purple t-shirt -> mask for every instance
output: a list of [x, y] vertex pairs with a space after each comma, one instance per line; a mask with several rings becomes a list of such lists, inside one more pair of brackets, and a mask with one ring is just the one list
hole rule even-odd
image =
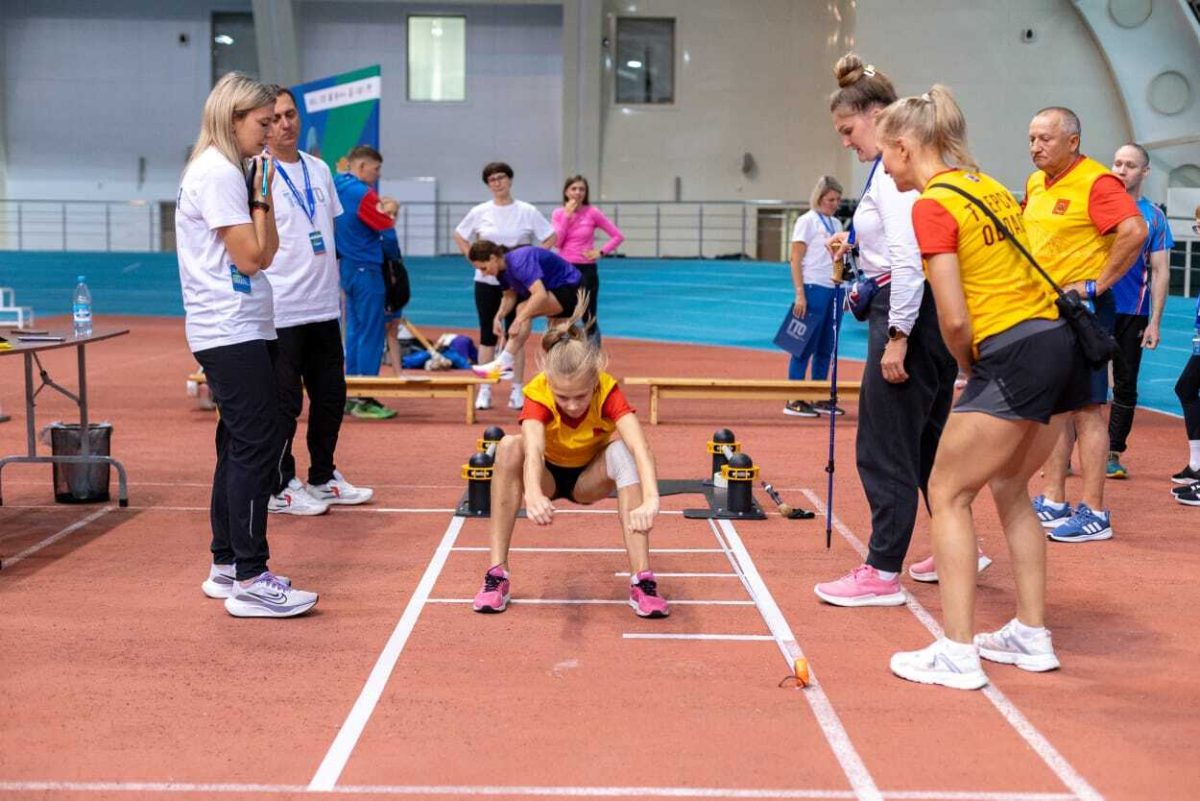
[[541, 280], [547, 291], [566, 286], [578, 285], [582, 279], [578, 270], [570, 263], [547, 249], [533, 246], [526, 246], [515, 249], [504, 256], [506, 269], [500, 272], [497, 277], [502, 288], [514, 290], [521, 300], [530, 297], [530, 288], [535, 282]]

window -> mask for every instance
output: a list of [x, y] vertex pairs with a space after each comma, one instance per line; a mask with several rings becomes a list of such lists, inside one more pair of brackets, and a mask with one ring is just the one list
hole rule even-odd
[[210, 42], [213, 84], [228, 72], [236, 70], [254, 77], [258, 75], [258, 60], [253, 17], [252, 13], [234, 12], [214, 12], [212, 16], [212, 38]]
[[674, 18], [617, 18], [616, 87], [616, 103], [669, 104], [674, 102]]
[[413, 101], [445, 102], [465, 100], [465, 16], [419, 16], [408, 16], [408, 100]]

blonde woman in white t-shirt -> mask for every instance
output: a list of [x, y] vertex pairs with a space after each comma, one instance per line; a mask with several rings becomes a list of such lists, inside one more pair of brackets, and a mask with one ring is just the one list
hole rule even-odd
[[288, 579], [274, 575], [266, 568], [269, 552], [266, 536], [267, 504], [273, 488], [274, 469], [283, 452], [273, 362], [276, 346], [271, 287], [264, 274], [279, 248], [274, 212], [270, 204], [274, 171], [265, 147], [276, 98], [272, 89], [240, 73], [229, 73], [219, 80], [205, 103], [201, 130], [181, 180], [176, 213], [177, 249], [189, 347], [205, 372], [219, 415], [216, 434], [217, 454], [211, 498], [212, 564], [201, 589], [211, 598], [224, 598], [227, 612], [238, 617], [289, 617], [305, 613], [317, 603], [317, 594], [292, 588]]
[[[802, 354], [791, 356], [788, 373], [789, 380], [804, 380], [811, 361], [811, 380], [827, 380], [833, 349], [833, 320], [835, 289], [832, 258], [825, 244], [828, 239], [841, 230], [841, 224], [833, 215], [841, 201], [843, 189], [840, 183], [832, 176], [822, 176], [815, 185], [810, 201], [810, 210], [799, 217], [794, 226], [791, 241], [790, 265], [795, 294], [792, 314], [803, 319], [813, 331]], [[784, 409], [785, 414], [804, 417], [816, 417], [819, 413], [842, 414], [829, 400], [813, 404], [800, 400], [787, 402]]]
[[[480, 240], [487, 240], [511, 249], [523, 245], [537, 244], [544, 248], [552, 248], [557, 237], [549, 221], [531, 204], [514, 199], [511, 193], [513, 170], [507, 163], [493, 162], [483, 166], [482, 179], [494, 196], [492, 200], [473, 207], [455, 229], [454, 239], [464, 258], [468, 258], [471, 243]], [[474, 289], [480, 328], [479, 364], [487, 364], [493, 360], [499, 339], [494, 331], [494, 319], [504, 295], [496, 279], [476, 269]], [[523, 350], [515, 355], [512, 384], [509, 406], [513, 409], [522, 409], [524, 402], [522, 390], [524, 355]], [[477, 396], [476, 409], [487, 409], [492, 407], [491, 387], [483, 384]], [[511, 314], [505, 321], [506, 328], [514, 322]]]

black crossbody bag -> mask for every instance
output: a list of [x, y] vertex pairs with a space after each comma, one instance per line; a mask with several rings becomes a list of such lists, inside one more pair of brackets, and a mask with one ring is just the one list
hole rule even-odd
[[1075, 290], [1066, 292], [1050, 277], [1021, 243], [1014, 237], [1012, 233], [984, 203], [969, 193], [956, 186], [939, 182], [930, 186], [950, 190], [964, 197], [984, 212], [996, 227], [998, 234], [1008, 239], [1052, 288], [1057, 296], [1055, 303], [1062, 317], [1072, 329], [1085, 359], [1093, 370], [1103, 368], [1113, 357], [1118, 349], [1114, 336], [1103, 328], [1096, 317]]

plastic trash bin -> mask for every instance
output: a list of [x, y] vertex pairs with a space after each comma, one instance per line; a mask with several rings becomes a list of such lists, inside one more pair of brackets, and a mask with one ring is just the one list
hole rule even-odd
[[[110, 465], [106, 463], [88, 464], [74, 464], [54, 463], [52, 467], [55, 501], [59, 503], [96, 503], [109, 501]], [[81, 456], [81, 426], [76, 423], [54, 423], [48, 426], [52, 454], [56, 456]], [[89, 455], [109, 456], [111, 452], [112, 425], [106, 422], [89, 424]]]

